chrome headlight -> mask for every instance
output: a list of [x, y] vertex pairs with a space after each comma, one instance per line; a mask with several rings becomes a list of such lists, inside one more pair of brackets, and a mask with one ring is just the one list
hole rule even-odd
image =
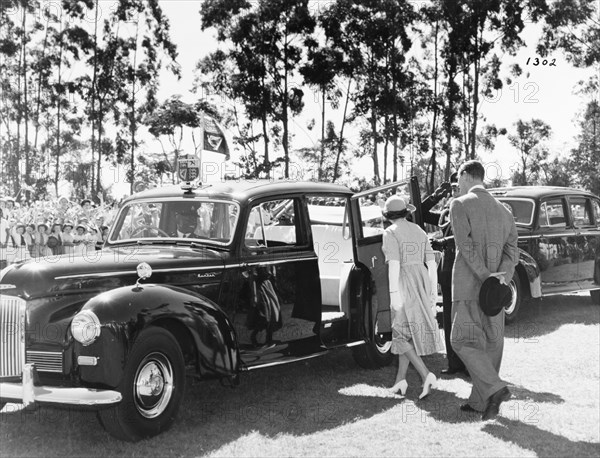
[[71, 324], [71, 332], [75, 340], [86, 346], [91, 344], [100, 336], [101, 328], [98, 317], [90, 310], [85, 310], [78, 313], [74, 318]]

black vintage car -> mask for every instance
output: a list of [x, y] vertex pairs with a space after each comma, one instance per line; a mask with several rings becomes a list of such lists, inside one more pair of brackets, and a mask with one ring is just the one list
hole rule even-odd
[[505, 310], [508, 321], [515, 320], [523, 298], [532, 297], [539, 297], [575, 291], [589, 291], [593, 302], [600, 305], [600, 197], [578, 189], [558, 187], [532, 186], [528, 187], [498, 188], [489, 190], [496, 198], [509, 207], [514, 216], [519, 235], [518, 245], [522, 253], [522, 262], [511, 284], [514, 292], [512, 304]]
[[289, 182], [228, 182], [185, 191], [177, 187], [147, 191], [128, 198], [121, 207], [103, 250], [79, 257], [68, 255], [14, 264], [2, 270], [0, 277], [0, 407], [9, 402], [55, 405], [96, 409], [104, 428], [117, 437], [133, 441], [161, 433], [172, 425], [182, 400], [186, 375], [202, 379], [217, 378], [234, 385], [243, 371], [311, 358], [337, 347], [352, 347], [356, 361], [363, 367], [376, 368], [390, 363], [390, 320], [387, 275], [381, 247], [382, 225], [379, 208], [368, 196], [400, 186], [416, 190], [414, 179], [356, 195], [341, 185]]
[[[519, 237], [518, 244], [520, 258], [510, 285], [513, 292], [512, 302], [505, 308], [505, 321], [509, 323], [516, 321], [521, 304], [528, 299], [576, 291], [590, 291], [591, 298], [594, 303], [600, 304], [600, 200], [597, 196], [581, 190], [563, 187], [523, 186], [489, 189], [490, 193], [507, 206], [514, 215]], [[453, 243], [451, 236], [443, 242]]]

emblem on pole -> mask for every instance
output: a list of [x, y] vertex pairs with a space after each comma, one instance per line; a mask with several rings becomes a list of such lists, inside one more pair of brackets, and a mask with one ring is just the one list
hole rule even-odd
[[179, 156], [178, 163], [178, 176], [181, 181], [188, 183], [197, 179], [200, 175], [200, 159], [196, 156], [192, 154], [188, 154]]

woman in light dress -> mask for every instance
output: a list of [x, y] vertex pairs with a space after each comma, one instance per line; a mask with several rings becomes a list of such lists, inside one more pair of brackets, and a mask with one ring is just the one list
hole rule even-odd
[[411, 362], [423, 380], [422, 392], [418, 399], [425, 398], [436, 385], [436, 376], [428, 369], [420, 356], [436, 353], [443, 350], [438, 327], [432, 308], [432, 282], [428, 270], [438, 270], [434, 252], [426, 234], [419, 226], [406, 220], [406, 216], [416, 209], [402, 197], [395, 195], [385, 201], [383, 215], [393, 223], [384, 231], [382, 249], [388, 265], [391, 310], [392, 316], [392, 340], [391, 353], [399, 355], [399, 363], [395, 382], [391, 390], [405, 395], [407, 388], [406, 373]]
[[87, 245], [88, 240], [86, 227], [82, 224], [78, 224], [75, 230], [76, 231], [73, 235], [74, 253], [80, 256], [87, 252], [86, 243]]
[[74, 239], [72, 231], [73, 229], [73, 223], [66, 221], [63, 225], [62, 240], [63, 250], [64, 254], [70, 255], [75, 253], [74, 244]]

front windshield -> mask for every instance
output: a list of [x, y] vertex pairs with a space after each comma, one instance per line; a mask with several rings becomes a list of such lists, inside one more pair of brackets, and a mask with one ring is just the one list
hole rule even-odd
[[229, 201], [185, 199], [161, 199], [153, 200], [136, 201], [125, 205], [119, 213], [108, 240], [109, 243], [129, 241], [166, 241], [170, 239], [181, 239], [201, 241], [222, 244], [229, 244], [234, 233], [239, 213], [239, 207], [237, 203]]

